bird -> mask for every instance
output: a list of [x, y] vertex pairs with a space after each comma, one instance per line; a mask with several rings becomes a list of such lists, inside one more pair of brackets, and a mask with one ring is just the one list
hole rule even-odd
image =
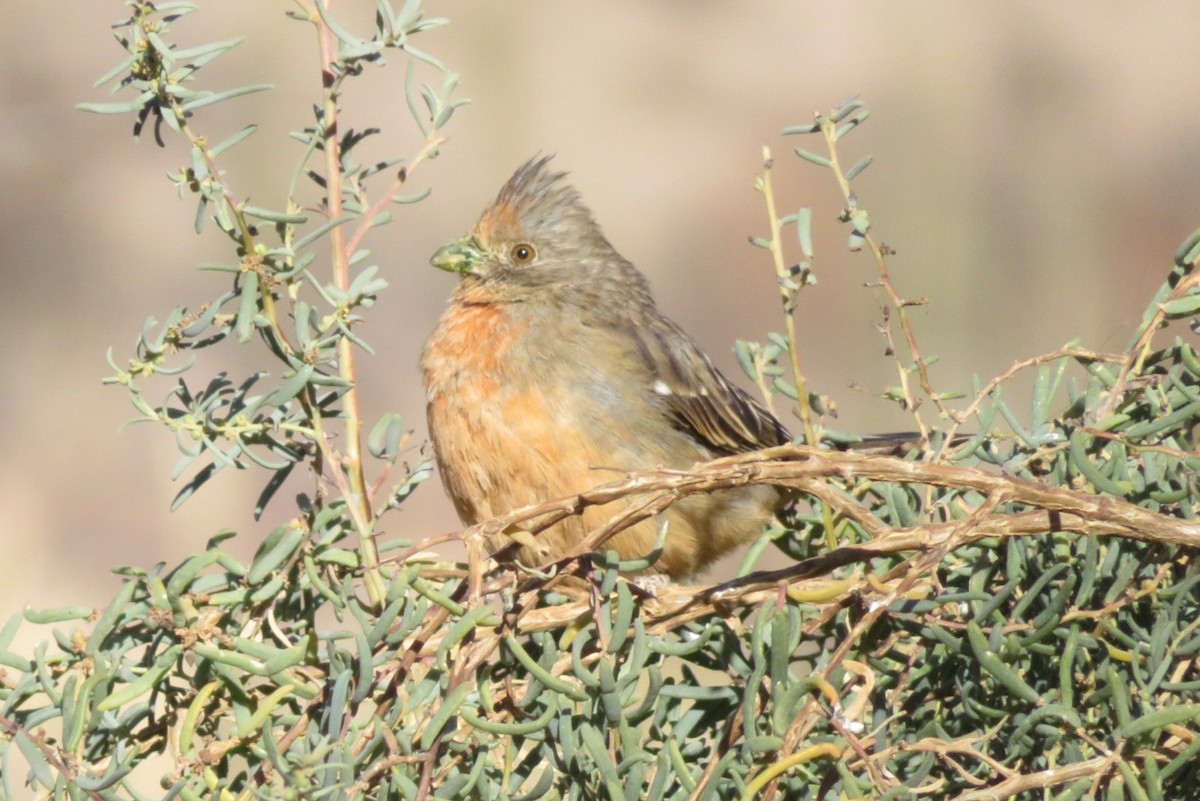
[[[518, 168], [483, 212], [470, 233], [436, 250], [431, 265], [459, 276], [446, 308], [424, 347], [420, 364], [426, 396], [428, 427], [441, 481], [464, 525], [473, 525], [526, 505], [577, 495], [615, 476], [611, 473], [658, 467], [683, 470], [712, 459], [790, 443], [793, 435], [766, 407], [726, 377], [692, 338], [657, 307], [646, 276], [613, 247], [565, 173], [552, 168], [550, 156], [536, 156]], [[603, 545], [625, 560], [644, 558], [653, 551], [665, 522], [661, 553], [650, 571], [677, 580], [698, 576], [719, 557], [758, 537], [785, 499], [784, 491], [769, 485], [752, 485], [683, 497], [661, 514], [620, 531]], [[590, 508], [520, 541], [518, 560], [535, 568], [553, 563], [631, 501], [621, 500]], [[499, 534], [486, 544], [493, 554], [512, 541]]]

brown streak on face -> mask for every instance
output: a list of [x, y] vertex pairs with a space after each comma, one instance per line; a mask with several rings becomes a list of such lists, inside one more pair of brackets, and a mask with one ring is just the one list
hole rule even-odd
[[498, 202], [487, 209], [477, 224], [476, 231], [477, 238], [486, 245], [493, 245], [499, 243], [514, 242], [520, 239], [521, 229], [520, 220], [515, 206], [508, 202]]

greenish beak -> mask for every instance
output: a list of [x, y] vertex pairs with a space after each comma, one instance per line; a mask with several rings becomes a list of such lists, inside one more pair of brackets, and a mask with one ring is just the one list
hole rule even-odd
[[439, 269], [460, 274], [482, 275], [482, 267], [487, 257], [485, 252], [473, 236], [465, 236], [438, 249], [432, 257], [430, 263]]

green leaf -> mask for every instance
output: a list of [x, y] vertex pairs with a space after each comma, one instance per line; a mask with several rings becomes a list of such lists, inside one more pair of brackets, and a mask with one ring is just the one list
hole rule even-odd
[[848, 182], [852, 180], [869, 166], [873, 161], [873, 156], [866, 156], [846, 171], [845, 178]]
[[452, 690], [449, 694], [442, 698], [433, 716], [423, 730], [420, 745], [423, 750], [431, 749], [434, 741], [456, 715], [472, 688], [471, 683], [463, 683]]
[[93, 84], [93, 88], [98, 88], [118, 77], [118, 76], [127, 74], [131, 68], [137, 61], [139, 55], [132, 55], [124, 59], [109, 71], [103, 75]]
[[95, 103], [87, 102], [76, 104], [77, 109], [94, 113], [107, 114], [122, 114], [142, 109], [154, 97], [152, 93], [146, 92], [141, 95], [135, 100], [122, 103]]
[[27, 608], [24, 612], [24, 619], [31, 623], [42, 625], [65, 622], [73, 620], [82, 620], [90, 617], [95, 611], [90, 607], [80, 606], [38, 610]]
[[146, 669], [137, 679], [116, 689], [97, 703], [96, 712], [102, 712], [117, 709], [151, 692], [165, 676], [184, 651], [182, 645], [174, 645], [158, 655], [151, 666]]
[[835, 132], [834, 139], [839, 140], [848, 133], [866, 120], [869, 116], [869, 112], [864, 110], [853, 118], [838, 128]]
[[52, 789], [55, 783], [54, 772], [41, 748], [34, 744], [25, 731], [20, 730], [13, 736], [13, 740], [17, 745], [22, 755], [30, 766], [33, 778], [47, 789]]
[[849, 115], [864, 106], [864, 102], [856, 98], [849, 98], [841, 104], [837, 110], [831, 116], [831, 121], [835, 123], [839, 123]]
[[752, 380], [757, 382], [759, 379], [759, 373], [755, 362], [754, 349], [758, 344], [743, 340], [736, 340], [734, 344], [734, 353], [739, 365], [746, 376]]
[[240, 291], [239, 304], [235, 328], [239, 343], [245, 344], [251, 340], [255, 330], [255, 318], [259, 309], [259, 277], [257, 272], [249, 271], [244, 273]]
[[1188, 236], [1184, 241], [1177, 249], [1174, 255], [1174, 262], [1178, 265], [1186, 265], [1193, 264], [1197, 258], [1200, 258], [1200, 228]]
[[175, 49], [171, 51], [172, 58], [177, 61], [191, 61], [200, 64], [206, 63], [214, 57], [230, 50], [244, 42], [244, 36], [235, 38], [206, 44], [187, 49]]
[[418, 98], [418, 90], [416, 84], [414, 63], [410, 61], [407, 68], [405, 78], [405, 97], [411, 116], [425, 136], [429, 136], [430, 130], [429, 123], [417, 102]]
[[796, 125], [784, 128], [780, 134], [786, 136], [793, 135], [799, 135], [817, 133], [820, 129], [820, 122]]
[[274, 89], [273, 84], [254, 84], [218, 93], [204, 92], [193, 99], [183, 103], [180, 108], [184, 113], [241, 96]]
[[372, 429], [368, 437], [368, 448], [370, 453], [377, 458], [384, 459], [390, 462], [394, 462], [398, 455], [398, 450], [405, 433], [401, 416], [396, 413], [384, 414]]
[[1169, 319], [1175, 319], [1194, 316], [1200, 309], [1200, 294], [1194, 294], [1172, 300], [1162, 304], [1162, 308]]
[[830, 167], [832, 162], [827, 158], [803, 149], [798, 148], [794, 150], [798, 156], [807, 161], [821, 167]]
[[244, 140], [257, 131], [258, 126], [253, 124], [249, 124], [233, 135], [227, 138], [221, 142], [209, 148], [209, 154], [215, 158], [227, 150]]
[[324, 223], [320, 226], [302, 237], [293, 244], [293, 250], [298, 252], [330, 231], [339, 226], [347, 223], [356, 218], [357, 215], [348, 215], [335, 220], [330, 220]]
[[812, 213], [812, 207], [806, 206], [801, 208], [797, 214], [797, 231], [800, 248], [806, 259], [812, 259], [813, 255], [813, 249], [811, 229]]
[[362, 45], [363, 41], [344, 28], [338, 21], [328, 10], [325, 2], [319, 0], [313, 3], [322, 21], [334, 35], [338, 39], [346, 46], [355, 47]]
[[245, 214], [271, 222], [290, 224], [302, 224], [308, 221], [307, 215], [293, 214], [246, 205], [241, 209]]

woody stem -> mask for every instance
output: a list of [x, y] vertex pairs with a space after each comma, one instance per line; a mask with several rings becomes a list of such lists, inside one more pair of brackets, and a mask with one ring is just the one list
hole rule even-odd
[[789, 288], [789, 276], [784, 257], [781, 239], [781, 224], [777, 215], [771, 180], [772, 159], [769, 150], [764, 147], [764, 167], [762, 175], [762, 190], [767, 206], [771, 236], [770, 246], [785, 310], [785, 325], [794, 383], [796, 389], [798, 409], [806, 444], [816, 447], [818, 440], [812, 421], [807, 381], [801, 367], [793, 313], [796, 291]]
[[[362, 452], [362, 423], [356, 384], [356, 371], [353, 342], [347, 337], [341, 337], [337, 342], [339, 374], [349, 387], [342, 399], [345, 422], [345, 443], [340, 463], [330, 464], [331, 470], [345, 470], [351, 492], [345, 499], [347, 509], [360, 536], [360, 544], [368, 596], [373, 605], [381, 604], [386, 595], [386, 588], [379, 572], [379, 558], [372, 525], [373, 516], [364, 472]], [[335, 35], [318, 17], [315, 21], [319, 29], [324, 99], [322, 113], [322, 134], [329, 219], [341, 219], [344, 213], [340, 144], [338, 137], [338, 91], [340, 79], [335, 66], [337, 48]], [[331, 230], [332, 268], [334, 284], [346, 293], [350, 285], [349, 255], [343, 229], [339, 226]], [[328, 11], [334, 0], [320, 0]]]
[[[770, 246], [782, 297], [788, 349], [805, 443], [812, 447], [818, 447], [819, 439], [812, 420], [807, 381], [801, 367], [794, 315], [795, 300], [798, 288], [794, 287], [785, 262], [781, 237], [782, 224], [777, 214], [771, 179], [772, 159], [768, 147], [763, 147], [764, 164], [761, 185], [767, 207], [771, 237]], [[820, 503], [826, 546], [832, 549], [837, 547], [834, 525], [834, 516], [829, 504]]]

